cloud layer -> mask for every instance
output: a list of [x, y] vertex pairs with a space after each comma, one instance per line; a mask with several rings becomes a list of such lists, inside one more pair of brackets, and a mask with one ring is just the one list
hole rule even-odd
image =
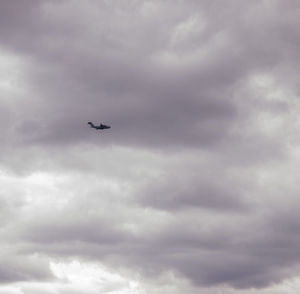
[[[37, 1], [2, 1], [0, 8], [0, 127], [1, 134], [0, 159], [0, 236], [1, 240], [0, 293], [123, 293], [217, 293], [221, 291], [232, 294], [297, 293], [299, 270], [298, 204], [299, 124], [299, 21], [300, 5], [294, 1], [252, 1], [246, 4], [235, 0], [225, 1]], [[99, 132], [89, 128], [87, 121], [112, 125], [110, 130]]]

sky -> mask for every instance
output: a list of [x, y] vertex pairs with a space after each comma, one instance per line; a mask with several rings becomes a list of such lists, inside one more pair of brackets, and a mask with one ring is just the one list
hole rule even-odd
[[[296, 0], [152, 0], [85, 0], [5, 0], [0, 2], [0, 284], [0, 294], [298, 294], [300, 287], [300, 229], [299, 225], [300, 123], [299, 81], [300, 59], [300, 2]], [[89, 127], [88, 122], [110, 124], [111, 130], [98, 131]]]

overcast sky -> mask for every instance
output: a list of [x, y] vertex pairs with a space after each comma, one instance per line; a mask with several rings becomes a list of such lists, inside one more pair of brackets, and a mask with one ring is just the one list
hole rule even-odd
[[[2, 0], [0, 6], [0, 294], [298, 294], [300, 287], [300, 183], [300, 83], [300, 2], [296, 0], [156, 0], [102, 0]], [[87, 121], [110, 124], [111, 130], [97, 131], [88, 126]]]

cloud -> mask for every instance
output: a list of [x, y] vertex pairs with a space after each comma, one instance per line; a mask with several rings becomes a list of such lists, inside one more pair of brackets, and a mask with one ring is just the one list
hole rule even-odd
[[18, 258], [10, 256], [9, 258], [1, 256], [1, 263], [2, 265], [0, 269], [0, 274], [1, 284], [5, 283], [9, 283], [17, 281], [29, 281], [44, 280], [48, 280], [53, 279], [53, 276], [49, 269], [49, 266], [47, 262], [37, 256], [26, 256], [28, 257], [21, 256]]
[[[298, 15], [299, 5], [292, 1], [254, 1], [248, 4], [233, 1], [204, 1], [133, 1], [127, 2], [37, 1], [0, 3], [0, 129], [1, 133], [0, 160], [0, 236], [4, 254], [1, 258], [0, 279], [5, 291], [15, 293], [18, 286], [25, 293], [81, 293], [72, 282], [64, 284], [59, 278], [54, 279], [50, 264], [54, 262], [104, 265], [109, 271], [119, 273], [122, 283], [107, 291], [135, 292], [124, 280], [136, 281], [144, 293], [256, 293], [291, 293], [284, 281], [299, 276], [297, 213], [299, 123], [298, 80], [299, 50]], [[100, 133], [88, 127], [87, 121], [107, 123], [113, 127]], [[90, 290], [98, 293], [103, 288], [93, 281]]]

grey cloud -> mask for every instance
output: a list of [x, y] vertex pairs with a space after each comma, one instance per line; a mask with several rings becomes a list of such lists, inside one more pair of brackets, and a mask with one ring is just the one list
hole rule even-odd
[[[210, 209], [230, 210], [238, 212], [244, 212], [250, 208], [249, 203], [243, 202], [244, 197], [249, 191], [250, 187], [239, 187], [233, 184], [236, 180], [234, 175], [230, 175], [230, 171], [228, 171], [228, 176], [219, 177], [216, 172], [212, 174], [209, 168], [203, 162], [203, 167], [205, 167], [204, 175], [199, 167], [196, 171], [192, 166], [189, 170], [180, 166], [178, 170], [173, 170], [165, 175], [160, 176], [150, 181], [137, 192], [137, 198], [141, 198], [140, 200], [143, 205], [149, 205], [156, 208], [170, 211], [180, 209], [186, 209], [203, 208]], [[201, 162], [198, 164], [201, 166]]]
[[[237, 143], [244, 138], [243, 134], [239, 134], [236, 141], [232, 141], [231, 132], [236, 125], [244, 125], [248, 112], [246, 104], [243, 110], [237, 107], [233, 89], [236, 83], [247, 76], [250, 68], [254, 68], [259, 62], [249, 62], [249, 56], [256, 56], [244, 44], [244, 31], [232, 27], [240, 27], [241, 17], [229, 18], [234, 11], [242, 11], [240, 6], [234, 1], [224, 8], [224, 16], [216, 10], [206, 2], [197, 5], [192, 2], [193, 11], [200, 11], [206, 23], [203, 34], [213, 36], [195, 46], [195, 52], [203, 47], [206, 51], [204, 58], [195, 56], [195, 62], [186, 62], [184, 57], [178, 57], [178, 66], [153, 63], [152, 56], [162, 51], [178, 54], [175, 49], [169, 46], [170, 38], [176, 25], [183, 23], [193, 15], [191, 8], [180, 5], [184, 12], [180, 13], [175, 9], [174, 16], [167, 19], [155, 40], [144, 38], [145, 30], [150, 29], [148, 35], [153, 36], [155, 17], [143, 21], [141, 13], [143, 5], [138, 6], [133, 18], [126, 7], [122, 7], [122, 18], [119, 23], [114, 5], [102, 5], [90, 20], [85, 20], [87, 9], [79, 17], [80, 21], [69, 35], [71, 42], [66, 39], [61, 39], [61, 34], [68, 34], [63, 28], [69, 28], [69, 21], [55, 14], [56, 3], [34, 6], [35, 13], [41, 12], [46, 17], [34, 19], [40, 24], [40, 31], [28, 37], [35, 48], [32, 53], [36, 58], [31, 69], [30, 80], [35, 89], [34, 95], [40, 97], [33, 104], [25, 105], [16, 121], [14, 136], [20, 140], [19, 144], [38, 143], [50, 144], [73, 143], [88, 140], [97, 144], [127, 144], [131, 146], [156, 147], [163, 149], [180, 146], [209, 148], [227, 141]], [[90, 119], [105, 121], [113, 125], [115, 135], [106, 134], [103, 140], [99, 141], [89, 135], [85, 123]], [[128, 29], [127, 41], [121, 40], [125, 44], [101, 42], [107, 38], [120, 40], [119, 35]], [[64, 2], [61, 6], [77, 16], [79, 6]], [[34, 128], [24, 132], [24, 127], [32, 123], [32, 119], [27, 116], [36, 116], [41, 123], [35, 122]], [[58, 32], [52, 27], [58, 18], [61, 28]], [[93, 21], [97, 22], [97, 30], [87, 30]], [[103, 21], [108, 19], [108, 15], [115, 21], [106, 26]], [[42, 38], [50, 41], [45, 43], [33, 41]], [[31, 26], [21, 28], [29, 34]], [[84, 30], [84, 41], [78, 41]], [[252, 29], [250, 24], [245, 23], [246, 28]], [[188, 46], [190, 40], [187, 38], [185, 41]], [[82, 22], [86, 22], [86, 26], [81, 27]], [[103, 19], [99, 22], [98, 13]], [[57, 45], [48, 47], [48, 43]], [[243, 96], [237, 100], [243, 102]], [[161, 9], [168, 7], [161, 4]], [[244, 50], [236, 50], [241, 46]], [[103, 13], [102, 8], [109, 14]], [[213, 18], [207, 17], [206, 12]], [[132, 47], [127, 47], [128, 42]]]
[[[51, 54], [55, 54], [59, 65], [53, 67], [53, 61], [45, 54], [48, 49], [39, 43], [34, 53], [42, 58], [43, 63], [37, 60], [36, 65], [37, 69], [36, 73], [32, 72], [32, 81], [36, 86], [38, 95], [43, 97], [38, 104], [42, 107], [36, 107], [35, 115], [39, 116], [38, 112], [42, 112], [49, 132], [38, 135], [35, 140], [48, 142], [78, 140], [85, 132], [82, 128], [70, 132], [69, 126], [76, 124], [76, 120], [83, 123], [87, 120], [87, 116], [98, 119], [108, 118], [115, 127], [118, 140], [111, 143], [122, 143], [162, 146], [179, 145], [183, 146], [192, 144], [202, 146], [214, 144], [226, 135], [231, 126], [235, 122], [236, 111], [231, 99], [224, 86], [230, 85], [237, 75], [236, 70], [231, 71], [232, 63], [226, 61], [230, 48], [226, 44], [225, 51], [216, 61], [212, 60], [205, 64], [200, 63], [195, 65], [183, 67], [184, 71], [180, 67], [173, 73], [172, 66], [170, 69], [152, 65], [151, 55], [159, 50], [169, 40], [164, 35], [165, 41], [156, 43], [157, 48], [153, 47], [139, 62], [135, 56], [131, 56], [131, 50], [126, 48], [121, 51], [126, 56], [116, 56], [109, 53], [102, 53], [102, 48], [107, 49], [100, 41], [96, 43], [95, 51], [87, 46], [76, 44], [69, 52], [70, 44], [65, 42], [53, 49]], [[58, 36], [51, 33], [51, 17], [49, 23], [42, 23], [45, 31], [43, 36], [41, 31], [35, 38], [48, 38], [54, 42]], [[146, 49], [150, 43], [146, 40], [141, 44], [134, 35], [128, 35], [138, 49], [137, 44]], [[98, 37], [92, 34], [87, 37], [87, 43], [93, 44], [92, 40]], [[134, 23], [129, 25], [130, 30], [136, 28], [140, 34], [140, 29], [134, 27], [138, 24]], [[214, 89], [219, 87], [222, 89], [222, 98]], [[113, 8], [108, 6], [109, 12], [115, 17]], [[171, 19], [168, 35], [175, 20]], [[130, 16], [125, 8], [124, 13], [127, 20]], [[117, 31], [123, 28], [117, 25], [113, 28]], [[27, 124], [26, 120], [20, 120], [20, 124]], [[82, 109], [83, 104], [91, 104]], [[136, 15], [137, 19], [141, 19], [141, 15]], [[22, 135], [17, 131], [16, 136]]]
[[24, 256], [20, 255], [18, 256], [11, 256], [1, 257], [0, 278], [1, 283], [7, 283], [19, 281], [30, 281], [49, 280], [54, 278], [49, 268], [49, 264], [44, 260], [35, 256]]
[[[266, 191], [258, 191], [256, 186], [250, 190], [250, 197], [254, 198], [252, 210], [244, 210], [237, 213], [237, 209], [228, 210], [220, 209], [213, 212], [195, 207], [186, 211], [184, 202], [178, 204], [183, 208], [175, 213], [169, 205], [165, 213], [137, 206], [131, 207], [132, 203], [119, 199], [120, 196], [115, 195], [112, 202], [108, 201], [112, 196], [94, 191], [88, 196], [84, 194], [79, 194], [73, 198], [73, 203], [69, 205], [60, 213], [52, 211], [39, 216], [40, 223], [24, 223], [20, 230], [26, 233], [21, 236], [29, 243], [27, 248], [28, 252], [37, 251], [60, 257], [79, 256], [84, 259], [104, 261], [112, 266], [126, 266], [133, 268], [150, 277], [154, 278], [161, 273], [169, 270], [174, 271], [187, 277], [197, 285], [204, 285], [211, 286], [221, 284], [227, 284], [237, 288], [260, 287], [265, 287], [290, 275], [297, 262], [298, 251], [295, 246], [296, 242], [290, 242], [292, 234], [288, 237], [288, 229], [293, 218], [289, 215], [285, 215], [282, 219], [277, 219], [275, 215], [282, 215], [281, 210], [277, 203], [268, 201], [271, 213], [265, 214], [265, 203], [256, 203], [255, 199], [260, 199]], [[283, 236], [279, 231], [282, 224], [286, 232]], [[50, 215], [55, 213], [55, 219]]]
[[[297, 201], [294, 195], [299, 189], [287, 168], [297, 164], [297, 121], [299, 114], [297, 72], [299, 61], [298, 5], [291, 1], [253, 1], [246, 4], [238, 1], [171, 1], [133, 2], [57, 1], [12, 1], [0, 3], [0, 48], [23, 61], [22, 66], [11, 63], [21, 72], [15, 85], [26, 85], [17, 94], [1, 88], [1, 156], [1, 169], [8, 173], [18, 188], [0, 191], [1, 238], [17, 252], [23, 252], [20, 264], [11, 253], [0, 268], [1, 283], [40, 280], [51, 277], [44, 262], [39, 268], [39, 261], [26, 255], [38, 252], [41, 256], [60, 259], [79, 258], [83, 261], [103, 262], [113, 269], [123, 267], [149, 277], [150, 283], [169, 272], [193, 283], [196, 289], [223, 285], [247, 289], [266, 286], [297, 275], [298, 257]], [[112, 129], [100, 134], [85, 124], [90, 121], [110, 123]], [[254, 78], [270, 77], [271, 83], [251, 83]], [[286, 205], [280, 202], [281, 197], [286, 199]], [[72, 288], [61, 293], [72, 293]], [[31, 181], [41, 184], [30, 186]]]
[[[264, 286], [282, 276], [275, 270], [277, 261], [272, 258], [260, 259], [258, 250], [264, 246], [261, 242], [261, 235], [254, 232], [255, 226], [259, 226], [264, 231], [268, 231], [268, 226], [263, 228], [264, 221], [259, 219], [250, 211], [234, 215], [229, 211], [217, 212], [213, 214], [199, 210], [189, 211], [183, 211], [174, 215], [170, 212], [164, 214], [153, 210], [144, 216], [143, 208], [132, 208], [125, 202], [116, 206], [116, 202], [109, 203], [104, 195], [100, 198], [86, 199], [86, 195], [81, 195], [73, 204], [62, 212], [63, 217], [55, 211], [56, 219], [52, 218], [50, 212], [39, 217], [40, 223], [23, 223], [22, 238], [29, 242], [27, 250], [47, 253], [51, 255], [64, 257], [73, 256], [80, 256], [84, 259], [104, 261], [113, 266], [118, 265], [126, 265], [130, 268], [135, 268], [145, 274], [154, 277], [160, 273], [169, 270], [183, 274], [199, 285], [213, 285], [227, 283], [237, 287]], [[266, 275], [258, 275], [258, 272], [267, 271]], [[97, 212], [93, 218], [87, 216]], [[156, 218], [159, 224], [154, 227]], [[273, 269], [268, 269], [272, 265]]]

